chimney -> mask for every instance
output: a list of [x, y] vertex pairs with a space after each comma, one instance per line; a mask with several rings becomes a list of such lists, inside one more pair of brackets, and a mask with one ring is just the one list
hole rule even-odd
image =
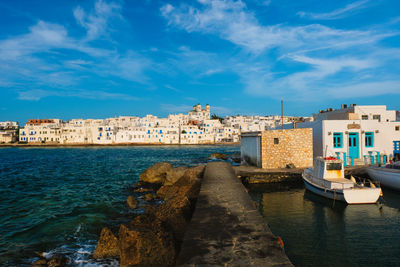
[[347, 104], [341, 104], [341, 109], [346, 109], [347, 108]]

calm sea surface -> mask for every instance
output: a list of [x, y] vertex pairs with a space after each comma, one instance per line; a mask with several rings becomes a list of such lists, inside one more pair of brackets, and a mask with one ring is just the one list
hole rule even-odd
[[346, 205], [340, 202], [334, 202], [310, 193], [301, 184], [294, 186], [262, 186], [253, 188], [250, 192], [252, 198], [259, 203], [259, 208], [273, 233], [280, 236], [284, 241], [286, 253], [295, 266], [400, 266], [400, 193], [384, 189], [384, 204], [358, 205]]
[[191, 166], [206, 162], [209, 155], [215, 152], [235, 153], [239, 151], [239, 146], [172, 146], [152, 147], [116, 147], [86, 148], [0, 148], [0, 266], [29, 266], [35, 258], [35, 252], [61, 252], [71, 257], [74, 265], [88, 266], [97, 264], [88, 260], [95, 247], [102, 226], [116, 226], [134, 214], [129, 214], [125, 201], [130, 192], [129, 187], [138, 181], [139, 174], [146, 168], [159, 161], [167, 161], [176, 166]]
[[[113, 262], [96, 262], [90, 259], [102, 227], [107, 226], [117, 230], [119, 224], [141, 210], [129, 212], [124, 201], [130, 192], [130, 186], [138, 181], [138, 175], [146, 168], [159, 161], [167, 161], [176, 166], [191, 166], [206, 162], [209, 155], [214, 152], [234, 153], [240, 151], [238, 146], [167, 146], [163, 147], [112, 147], [88, 148], [0, 148], [0, 266], [29, 266], [35, 258], [35, 252], [62, 253], [68, 255], [72, 260], [72, 266], [111, 266]], [[296, 266], [400, 266], [400, 194], [384, 190], [385, 202], [381, 205], [363, 205], [347, 206], [331, 202], [317, 196], [306, 193], [303, 186], [299, 184], [294, 186], [264, 186], [250, 189], [251, 197], [259, 203], [259, 207], [272, 231], [284, 240], [286, 253]]]

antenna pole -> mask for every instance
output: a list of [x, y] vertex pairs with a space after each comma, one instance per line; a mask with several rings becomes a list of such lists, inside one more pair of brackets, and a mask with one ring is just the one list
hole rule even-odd
[[283, 130], [283, 99], [281, 99], [281, 126]]

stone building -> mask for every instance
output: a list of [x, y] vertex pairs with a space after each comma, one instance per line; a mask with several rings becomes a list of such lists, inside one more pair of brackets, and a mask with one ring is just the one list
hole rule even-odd
[[287, 165], [292, 164], [296, 167], [301, 168], [309, 167], [313, 165], [313, 137], [311, 128], [306, 128], [302, 129], [272, 130], [256, 132], [243, 133], [241, 136], [241, 158], [242, 162], [260, 167], [265, 169], [278, 168], [285, 168]]

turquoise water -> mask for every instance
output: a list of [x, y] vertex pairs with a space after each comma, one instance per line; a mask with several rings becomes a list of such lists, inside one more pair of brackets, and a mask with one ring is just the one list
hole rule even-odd
[[347, 205], [322, 198], [305, 190], [301, 183], [295, 186], [268, 186], [254, 187], [250, 193], [253, 199], [259, 203], [259, 208], [273, 233], [280, 236], [284, 241], [286, 253], [295, 266], [400, 266], [400, 193], [383, 189], [384, 199], [383, 204], [361, 205]]
[[173, 146], [153, 147], [46, 148], [0, 148], [0, 266], [29, 266], [35, 258], [35, 252], [60, 252], [69, 256], [73, 266], [87, 266], [99, 264], [89, 259], [96, 245], [98, 236], [103, 226], [116, 227], [134, 215], [127, 209], [125, 201], [130, 191], [130, 186], [137, 182], [138, 176], [142, 171], [156, 162], [166, 161], [176, 166], [191, 166], [206, 162], [209, 155], [214, 152], [235, 153], [239, 151], [239, 146]]

